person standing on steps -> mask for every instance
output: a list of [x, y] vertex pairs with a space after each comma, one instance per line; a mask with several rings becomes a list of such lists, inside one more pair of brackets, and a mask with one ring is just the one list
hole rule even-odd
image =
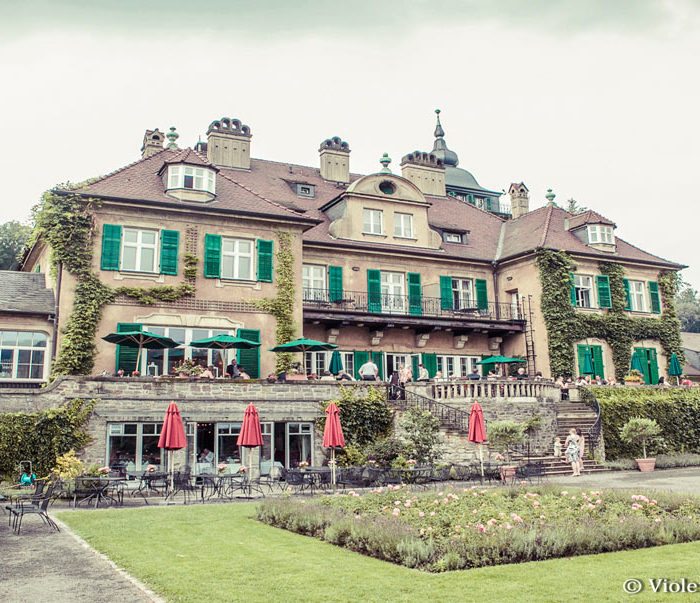
[[579, 438], [578, 444], [579, 448], [578, 474], [579, 476], [582, 474], [584, 462], [585, 444], [585, 439], [580, 428], [576, 428], [576, 432]]
[[580, 476], [579, 468], [580, 452], [578, 441], [579, 439], [575, 428], [571, 428], [565, 442], [565, 453], [567, 460], [571, 463], [572, 469], [572, 476]]

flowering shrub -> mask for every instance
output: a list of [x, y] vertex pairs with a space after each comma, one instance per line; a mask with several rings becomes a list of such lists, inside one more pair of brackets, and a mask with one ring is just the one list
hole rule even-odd
[[229, 466], [225, 463], [219, 463], [217, 466], [217, 470], [219, 473], [223, 473], [227, 471], [228, 467]]
[[308, 467], [309, 467], [309, 463], [306, 461], [300, 461], [298, 464], [298, 468], [300, 469], [304, 469]]
[[390, 486], [374, 489], [364, 495], [351, 491], [309, 502], [289, 500], [266, 501], [258, 508], [258, 519], [270, 524], [321, 538], [359, 552], [397, 563], [430, 571], [441, 571], [629, 549], [700, 540], [700, 498], [665, 494], [652, 495], [625, 492], [586, 490], [566, 490], [550, 487], [484, 489], [475, 487], [464, 489], [447, 487], [440, 491], [417, 493], [402, 486]]
[[241, 465], [238, 469], [238, 473], [240, 474], [244, 474], [247, 472], [247, 468], [245, 466]]
[[97, 473], [103, 475], [109, 474], [110, 470], [111, 471], [110, 467], [106, 466], [104, 466], [99, 468], [98, 467]]

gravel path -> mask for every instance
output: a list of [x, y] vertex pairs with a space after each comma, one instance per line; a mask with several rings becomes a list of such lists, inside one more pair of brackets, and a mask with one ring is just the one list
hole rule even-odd
[[548, 479], [547, 483], [577, 487], [601, 489], [641, 489], [700, 495], [700, 466], [680, 469], [659, 470], [649, 473], [644, 473], [637, 471], [615, 471], [585, 474], [580, 477], [567, 476]]

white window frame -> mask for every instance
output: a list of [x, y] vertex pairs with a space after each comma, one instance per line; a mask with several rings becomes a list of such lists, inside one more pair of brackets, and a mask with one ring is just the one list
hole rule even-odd
[[[50, 359], [49, 348], [49, 339], [46, 333], [39, 331], [17, 331], [10, 329], [4, 329], [0, 331], [0, 351], [11, 350], [12, 354], [11, 362], [8, 367], [9, 376], [4, 376], [4, 370], [0, 366], [0, 381], [20, 380], [25, 381], [38, 382], [45, 381], [45, 376], [48, 375], [48, 368]], [[19, 360], [21, 352], [29, 352], [29, 372], [27, 377], [18, 377], [20, 363]], [[31, 336], [32, 343], [28, 345], [20, 344], [16, 341], [19, 334]], [[14, 343], [9, 342], [5, 343], [2, 342], [4, 333], [15, 333]], [[31, 377], [32, 366], [41, 366], [41, 377]], [[41, 362], [33, 362], [34, 353], [43, 352], [43, 358]], [[34, 344], [35, 339], [38, 341], [43, 340], [43, 346]], [[7, 338], [13, 338], [9, 334]]]
[[[120, 270], [126, 272], [157, 273], [159, 265], [159, 240], [160, 232], [156, 229], [149, 229], [129, 227], [124, 227], [121, 246]], [[126, 267], [124, 259], [126, 248], [136, 248], [135, 267]], [[142, 249], [153, 249], [153, 261], [152, 266], [141, 267]], [[154, 243], [143, 243], [143, 236], [146, 232], [154, 234]], [[126, 234], [130, 232], [136, 232], [136, 242], [126, 242]]]
[[468, 376], [474, 366], [479, 367], [476, 363], [481, 360], [481, 356], [453, 355], [442, 355], [440, 353], [437, 357], [437, 370], [441, 372], [444, 378], [449, 378], [450, 368], [456, 378], [464, 378]]
[[629, 280], [630, 301], [631, 311], [640, 312], [647, 312], [646, 295], [646, 283], [642, 281]]
[[476, 308], [476, 302], [474, 292], [474, 282], [472, 278], [454, 277], [452, 279], [452, 289], [453, 305], [455, 310], [459, 310]]
[[[574, 283], [576, 302], [576, 307], [585, 308], [594, 308], [593, 299], [594, 301], [593, 290], [593, 277], [589, 275], [584, 275], [574, 274]], [[588, 306], [584, 302], [587, 296]]]
[[588, 225], [588, 231], [589, 243], [596, 244], [614, 244], [614, 236], [612, 226], [599, 225]]
[[[127, 421], [121, 422], [112, 422], [107, 424], [106, 451], [105, 459], [108, 464], [111, 459], [111, 436], [123, 436], [132, 437], [136, 440], [134, 464], [136, 472], [144, 471], [147, 465], [142, 465], [143, 449], [143, 437], [154, 437], [159, 436], [162, 427], [162, 423], [149, 421], [145, 422]], [[131, 425], [136, 424], [136, 434], [124, 434], [124, 426], [128, 424]], [[159, 465], [161, 470], [165, 467], [166, 459], [162, 449], [160, 450], [161, 458]], [[153, 427], [154, 433], [144, 433], [143, 429], [146, 424]]]
[[400, 272], [386, 271], [382, 270], [380, 273], [380, 283], [382, 299], [382, 311], [388, 313], [404, 313], [406, 309], [406, 277], [404, 273]]
[[461, 244], [463, 243], [463, 235], [459, 233], [445, 232], [443, 238], [444, 242]]
[[383, 211], [381, 210], [369, 208], [363, 208], [363, 234], [384, 235], [383, 222]]
[[[221, 280], [244, 280], [248, 281], [255, 280], [255, 241], [251, 239], [227, 237], [222, 237], [221, 254]], [[250, 271], [248, 275], [241, 275], [240, 262], [242, 258], [249, 258]], [[225, 258], [232, 258], [232, 273], [225, 273]], [[240, 252], [241, 243], [247, 243], [250, 247], [250, 252], [246, 253]], [[233, 244], [233, 250], [225, 250], [224, 246], [231, 243]]]
[[302, 277], [303, 299], [307, 301], [327, 301], [328, 294], [327, 289], [327, 269], [326, 265], [308, 264], [304, 263], [302, 270]]
[[[196, 190], [205, 191], [214, 194], [216, 193], [216, 175], [215, 171], [204, 167], [197, 167], [184, 164], [172, 165], [168, 167], [168, 189], [175, 189]], [[192, 176], [192, 186], [185, 186], [185, 176]]]
[[414, 238], [413, 229], [413, 214], [396, 212], [394, 214], [394, 236], [400, 238]]

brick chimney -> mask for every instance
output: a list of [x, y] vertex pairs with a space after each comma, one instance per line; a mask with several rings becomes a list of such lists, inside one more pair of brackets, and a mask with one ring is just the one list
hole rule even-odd
[[213, 121], [207, 129], [207, 159], [216, 166], [244, 169], [250, 169], [250, 143], [251, 135], [249, 126], [243, 125], [240, 120], [224, 117], [219, 120]]
[[144, 135], [143, 142], [141, 149], [141, 154], [143, 160], [163, 150], [163, 145], [165, 137], [163, 133], [160, 132], [158, 128], [154, 130], [146, 130]]
[[417, 151], [408, 154], [403, 157], [401, 162], [402, 176], [413, 183], [425, 194], [429, 195], [442, 196], [446, 196], [445, 179], [445, 168], [442, 160], [437, 158], [434, 154]]
[[529, 212], [529, 189], [522, 183], [512, 183], [509, 188], [508, 194], [509, 193], [511, 200], [511, 208], [512, 218], [515, 219]]
[[346, 183], [350, 182], [349, 159], [350, 149], [349, 144], [338, 137], [333, 137], [322, 142], [319, 147], [320, 161], [320, 171], [321, 177], [325, 180]]

